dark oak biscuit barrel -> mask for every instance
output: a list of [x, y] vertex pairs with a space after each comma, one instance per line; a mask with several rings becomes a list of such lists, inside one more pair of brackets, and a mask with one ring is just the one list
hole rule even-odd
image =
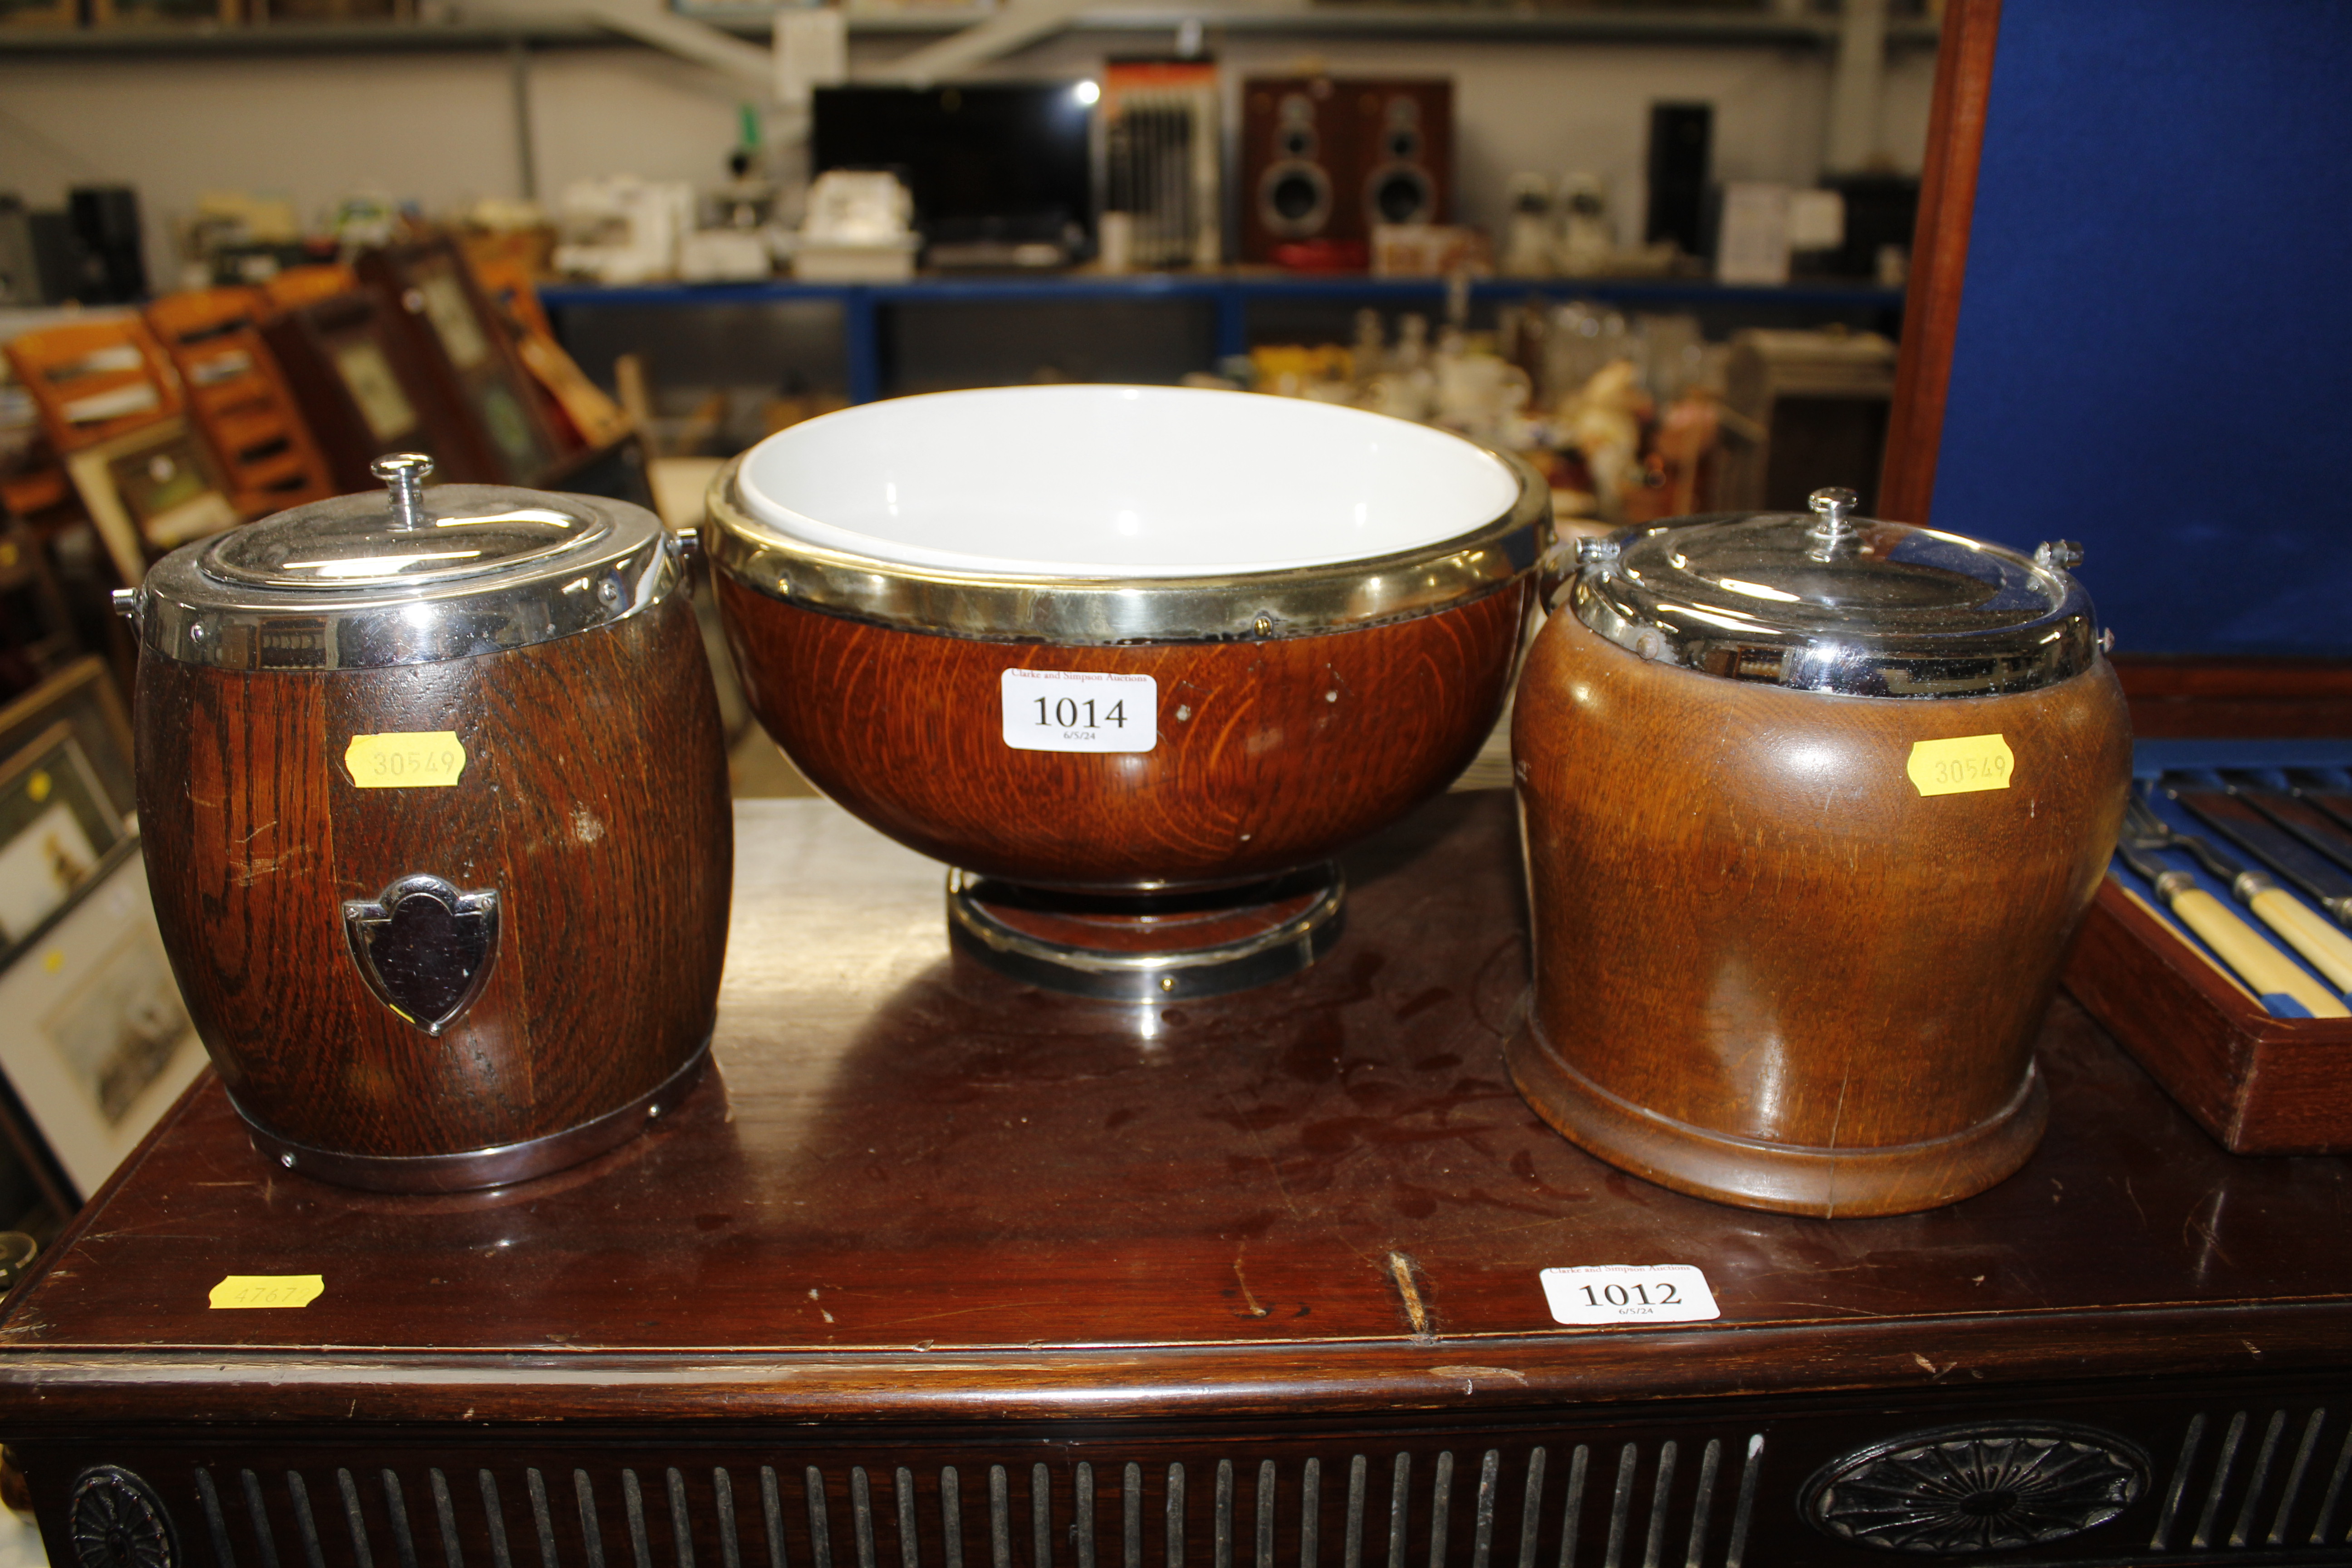
[[1534, 925], [1535, 1003], [1508, 1052], [1515, 1080], [1545, 1119], [1591, 1152], [1664, 1185], [1751, 1207], [1829, 1215], [1898, 1213], [1956, 1201], [2011, 1173], [2037, 1145], [2047, 1112], [2030, 1044], [2054, 990], [2067, 942], [2106, 868], [2128, 784], [2129, 732], [2119, 686], [2096, 647], [2087, 604], [2059, 564], [1867, 522], [1816, 560], [1801, 518], [1670, 527], [1594, 552], [1529, 654], [1513, 732]]
[[706, 1061], [727, 925], [732, 848], [723, 735], [676, 546], [651, 515], [620, 503], [467, 485], [413, 494], [420, 523], [404, 526], [399, 499], [353, 496], [274, 518], [178, 553], [152, 573], [138, 603], [143, 653], [135, 705], [142, 822], [158, 916], [184, 997], [226, 1086], [265, 1154], [326, 1179], [389, 1190], [448, 1190], [499, 1184], [577, 1162], [625, 1140], [688, 1089]]

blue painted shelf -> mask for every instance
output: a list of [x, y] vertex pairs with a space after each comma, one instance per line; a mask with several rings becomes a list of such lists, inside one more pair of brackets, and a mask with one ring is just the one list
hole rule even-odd
[[[798, 301], [834, 302], [842, 310], [850, 399], [865, 403], [883, 395], [878, 317], [893, 307], [908, 304], [1207, 301], [1213, 309], [1215, 353], [1222, 357], [1249, 351], [1249, 314], [1255, 304], [1310, 302], [1401, 307], [1441, 301], [1448, 288], [1444, 279], [1325, 275], [1151, 273], [1119, 276], [1091, 274], [924, 278], [903, 283], [832, 284], [784, 280], [709, 284], [667, 283], [624, 287], [555, 285], [541, 289], [541, 300], [551, 311], [600, 306], [674, 309]], [[1536, 295], [1559, 300], [1583, 298], [1637, 309], [1753, 308], [1819, 312], [1900, 311], [1903, 290], [1860, 285], [1803, 284], [1770, 288], [1729, 286], [1690, 279], [1480, 279], [1469, 284], [1473, 301], [1508, 302]]]

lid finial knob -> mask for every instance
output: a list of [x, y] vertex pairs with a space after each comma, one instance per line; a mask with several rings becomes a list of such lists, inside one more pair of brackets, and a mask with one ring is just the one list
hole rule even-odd
[[415, 530], [427, 526], [421, 494], [425, 478], [434, 468], [433, 458], [424, 453], [393, 453], [375, 458], [371, 465], [371, 472], [389, 487], [397, 529]]
[[1858, 505], [1858, 496], [1849, 489], [1832, 487], [1815, 489], [1809, 498], [1809, 505], [1819, 520], [1807, 532], [1813, 545], [1808, 553], [1813, 560], [1829, 561], [1839, 544], [1850, 537], [1845, 516]]
[[1834, 537], [1843, 532], [1846, 525], [1846, 516], [1859, 505], [1858, 495], [1850, 489], [1832, 487], [1817, 489], [1811, 494], [1808, 504], [1821, 520], [1813, 531], [1816, 535]]

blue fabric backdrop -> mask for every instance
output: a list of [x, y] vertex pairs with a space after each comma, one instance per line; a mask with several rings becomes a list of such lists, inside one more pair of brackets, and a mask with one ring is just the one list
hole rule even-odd
[[2308, 0], [2009, 0], [2001, 18], [1931, 521], [1937, 527], [2029, 549], [2043, 538], [2075, 537], [2087, 547], [2081, 575], [2125, 652], [2352, 653], [2352, 5]]

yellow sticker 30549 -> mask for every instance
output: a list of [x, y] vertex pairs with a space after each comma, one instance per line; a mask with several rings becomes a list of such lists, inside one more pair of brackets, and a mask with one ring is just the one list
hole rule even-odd
[[360, 788], [415, 788], [456, 785], [468, 758], [454, 731], [433, 731], [353, 735], [343, 760], [352, 783]]
[[2009, 788], [2016, 762], [2002, 734], [1990, 734], [1915, 742], [1906, 772], [1921, 796], [1927, 796]]
[[210, 1292], [209, 1306], [214, 1309], [305, 1308], [323, 1292], [323, 1276], [312, 1274], [291, 1276], [231, 1276], [224, 1278]]

